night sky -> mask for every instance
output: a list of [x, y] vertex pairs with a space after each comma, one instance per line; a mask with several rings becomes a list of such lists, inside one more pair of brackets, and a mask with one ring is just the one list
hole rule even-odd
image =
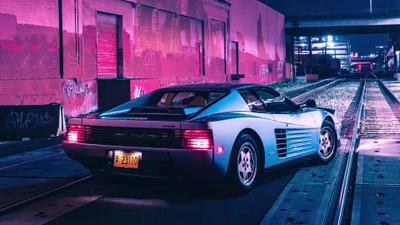
[[[304, 0], [259, 0], [265, 3], [269, 6], [287, 16], [310, 14], [322, 14], [332, 12], [344, 12], [359, 11], [357, 12], [365, 11], [369, 12], [370, 6], [370, 0]], [[374, 46], [383, 45], [387, 45], [387, 34], [361, 34], [357, 35], [349, 35], [351, 42], [353, 52], [357, 52], [360, 54], [368, 54], [373, 53]], [[378, 10], [382, 10], [386, 8], [400, 8], [400, 0], [372, 0], [372, 8]]]

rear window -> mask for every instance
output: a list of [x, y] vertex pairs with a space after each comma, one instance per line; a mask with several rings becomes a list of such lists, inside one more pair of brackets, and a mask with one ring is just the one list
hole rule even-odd
[[203, 91], [205, 90], [197, 91], [189, 91], [185, 90], [179, 91], [173, 90], [175, 91], [157, 91], [153, 97], [149, 101], [145, 106], [169, 107], [203, 107], [211, 103], [221, 97], [227, 92], [223, 91]]

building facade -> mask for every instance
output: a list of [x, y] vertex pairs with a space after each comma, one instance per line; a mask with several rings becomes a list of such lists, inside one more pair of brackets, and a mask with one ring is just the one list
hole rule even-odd
[[[74, 116], [112, 107], [127, 100], [139, 97], [160, 87], [182, 84], [212, 82], [252, 82], [265, 84], [286, 80], [284, 16], [256, 0], [160, 0], [39, 0], [35, 1], [25, 0], [14, 1], [0, 0], [0, 21], [3, 25], [0, 29], [0, 105], [42, 105], [54, 102], [63, 104], [66, 116]], [[243, 74], [244, 78], [233, 80], [231, 74]]]
[[322, 64], [318, 61], [322, 61], [326, 62], [328, 58], [329, 59], [337, 59], [339, 62], [339, 69], [344, 69], [349, 70], [351, 63], [351, 46], [349, 38], [346, 36], [336, 36], [327, 35], [323, 36], [298, 36], [294, 37], [293, 49], [294, 59], [296, 65], [304, 65], [308, 70], [312, 70], [313, 67], [315, 71], [309, 71], [305, 73], [315, 73], [316, 70], [315, 67], [316, 64]]

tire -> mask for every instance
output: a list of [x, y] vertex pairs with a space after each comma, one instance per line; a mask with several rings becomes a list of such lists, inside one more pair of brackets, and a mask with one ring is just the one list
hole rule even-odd
[[336, 154], [337, 148], [336, 134], [333, 129], [334, 125], [330, 122], [328, 121], [324, 121], [321, 127], [321, 130], [319, 136], [319, 144], [317, 157], [314, 161], [314, 163], [319, 164], [327, 164], [331, 161], [332, 161]]
[[230, 191], [230, 194], [239, 195], [245, 194], [249, 192], [255, 184], [257, 180], [259, 173], [259, 165], [260, 159], [257, 145], [253, 138], [248, 134], [244, 133], [239, 136], [235, 142], [231, 155], [230, 159], [229, 166], [226, 183], [224, 186]]

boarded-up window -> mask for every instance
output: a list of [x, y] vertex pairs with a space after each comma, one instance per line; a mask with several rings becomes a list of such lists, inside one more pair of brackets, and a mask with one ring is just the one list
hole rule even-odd
[[231, 73], [236, 74], [240, 73], [239, 72], [238, 67], [238, 42], [231, 42]]
[[199, 20], [144, 6], [139, 6], [135, 8], [136, 15], [135, 24], [138, 28], [138, 41], [135, 50], [135, 72], [136, 76], [150, 77], [169, 76], [196, 76], [203, 75], [203, 22]]
[[97, 54], [98, 76], [100, 78], [116, 78], [118, 73], [117, 60], [118, 37], [117, 36], [118, 26], [117, 28], [118, 17], [115, 15], [104, 13], [97, 13]]
[[211, 56], [210, 69], [212, 74], [225, 74], [225, 23], [221, 21], [211, 20], [210, 23], [210, 58]]

